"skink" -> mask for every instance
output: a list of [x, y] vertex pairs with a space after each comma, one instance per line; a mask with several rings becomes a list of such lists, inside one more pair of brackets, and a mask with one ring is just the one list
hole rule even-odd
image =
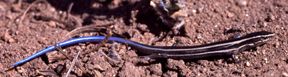
[[[145, 57], [157, 59], [158, 58], [164, 58], [185, 59], [191, 59], [200, 58], [218, 55], [232, 55], [239, 52], [249, 48], [254, 47], [265, 44], [265, 43], [268, 39], [269, 38], [275, 35], [273, 33], [265, 31], [259, 31], [261, 32], [257, 32], [251, 33], [239, 38], [229, 40], [218, 42], [203, 45], [195, 46], [152, 46], [139, 43], [121, 38], [115, 37], [111, 37], [107, 40], [110, 42], [114, 42], [113, 41], [126, 44], [134, 48], [139, 51], [139, 52], [149, 56]], [[81, 43], [92, 42], [96, 42], [96, 43], [100, 42], [105, 39], [105, 36], [89, 36], [85, 37], [73, 38], [63, 42], [57, 44], [57, 47], [55, 46], [50, 46], [44, 49], [39, 51], [31, 56], [28, 57], [12, 65], [12, 68], [14, 68], [41, 56], [47, 53], [56, 50], [58, 46], [59, 47], [66, 47]]]

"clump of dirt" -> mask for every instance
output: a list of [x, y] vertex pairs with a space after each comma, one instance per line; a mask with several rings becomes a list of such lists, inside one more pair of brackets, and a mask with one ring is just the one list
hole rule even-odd
[[[106, 76], [110, 77], [115, 76], [127, 77], [152, 76], [163, 76], [167, 77], [174, 76], [216, 76], [220, 77], [227, 76], [267, 76], [269, 77], [288, 76], [288, 53], [287, 49], [288, 43], [287, 27], [288, 23], [288, 0], [235, 0], [184, 0], [181, 4], [181, 12], [186, 14], [182, 19], [185, 23], [179, 31], [179, 33], [170, 34], [174, 27], [167, 26], [160, 17], [150, 4], [150, 0], [1, 0], [0, 3], [0, 60], [0, 76], [65, 76], [72, 61], [66, 58], [73, 58], [79, 51], [83, 52], [76, 63], [69, 76]], [[223, 58], [217, 59], [185, 60], [163, 59], [150, 63], [139, 64], [139, 56], [142, 56], [137, 51], [123, 44], [106, 44], [98, 50], [93, 50], [99, 45], [91, 43], [77, 45], [63, 49], [64, 53], [56, 52], [52, 52], [47, 54], [49, 62], [45, 62], [40, 58], [31, 61], [13, 70], [6, 72], [7, 68], [17, 61], [21, 60], [46, 47], [68, 39], [67, 34], [76, 28], [87, 27], [99, 27], [99, 29], [91, 29], [93, 32], [80, 33], [80, 36], [105, 35], [111, 31], [113, 36], [117, 36], [150, 45], [166, 46], [170, 46], [176, 43], [183, 45], [196, 45], [205, 44], [217, 41], [226, 40], [235, 35], [265, 30], [277, 34], [264, 45], [235, 55], [241, 61], [233, 62]], [[111, 50], [119, 54], [118, 57], [111, 59]]]

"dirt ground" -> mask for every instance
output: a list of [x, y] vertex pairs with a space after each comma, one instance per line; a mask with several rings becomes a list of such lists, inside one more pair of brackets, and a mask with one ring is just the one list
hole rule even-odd
[[[124, 77], [151, 77], [202, 76], [200, 77], [209, 76], [223, 77], [240, 76], [244, 76], [253, 77], [257, 76], [272, 77], [288, 77], [288, 36], [287, 32], [288, 26], [288, 0], [183, 0], [182, 4], [186, 7], [180, 8], [188, 14], [184, 17], [185, 25], [179, 31], [180, 33], [176, 35], [170, 34], [164, 36], [162, 40], [155, 41], [171, 31], [171, 27], [163, 25], [149, 5], [149, 0], [106, 0], [70, 0], [37, 0], [38, 2], [31, 0], [4, 0], [0, 0], [0, 7], [0, 77], [54, 76], [65, 76], [72, 61], [68, 59], [58, 52], [47, 53], [49, 61], [47, 65], [42, 59], [38, 58], [27, 63], [11, 71], [5, 72], [12, 64], [27, 57], [40, 50], [46, 47], [68, 39], [65, 35], [72, 30], [79, 27], [90, 26], [109, 26], [109, 28], [102, 28], [93, 32], [81, 33], [80, 36], [104, 35], [111, 31], [113, 36], [117, 36], [150, 45], [167, 46], [176, 45], [199, 45], [228, 39], [233, 36], [239, 34], [243, 35], [247, 33], [265, 30], [277, 34], [264, 45], [235, 55], [241, 60], [237, 61], [231, 61], [231, 58], [188, 60], [163, 59], [156, 62], [144, 64], [139, 64], [138, 57], [142, 54], [138, 54], [136, 50], [124, 44], [106, 44], [97, 50], [93, 50], [99, 45], [94, 43], [89, 43], [77, 45], [63, 49], [63, 53], [71, 59], [81, 50], [81, 54], [69, 76], [88, 76], [111, 77], [115, 76]], [[114, 51], [118, 53], [120, 57], [115, 60], [108, 57], [104, 54], [109, 54], [109, 51]], [[71, 5], [71, 11], [68, 10]]]

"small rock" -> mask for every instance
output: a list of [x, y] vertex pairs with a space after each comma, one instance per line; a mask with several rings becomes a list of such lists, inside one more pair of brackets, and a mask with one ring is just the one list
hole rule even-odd
[[266, 50], [262, 50], [262, 54], [266, 54]]
[[245, 64], [245, 66], [251, 66], [251, 63], [247, 61]]
[[247, 0], [235, 0], [237, 5], [242, 7], [247, 6], [248, 2]]
[[196, 13], [200, 13], [203, 12], [204, 8], [205, 7], [201, 7], [197, 9]]
[[196, 38], [199, 39], [203, 39], [202, 35], [201, 34], [197, 34]]
[[198, 13], [197, 12], [197, 10], [193, 9], [192, 12], [194, 14]]
[[246, 17], [249, 17], [249, 14], [245, 14]]
[[282, 72], [282, 74], [284, 77], [288, 77], [288, 73], [286, 72]]
[[54, 28], [57, 26], [57, 23], [53, 21], [51, 21], [47, 24], [50, 26]]
[[274, 46], [277, 48], [281, 47], [280, 46], [280, 42], [276, 42]]
[[89, 58], [86, 56], [81, 60], [84, 62], [88, 62]]
[[3, 40], [9, 43], [13, 43], [17, 41], [7, 32], [6, 32], [4, 36], [2, 38]]
[[230, 18], [234, 16], [234, 14], [230, 12], [227, 12], [227, 16]]
[[261, 26], [265, 27], [269, 24], [267, 22], [263, 22], [263, 25]]
[[264, 63], [269, 63], [267, 58], [263, 58], [263, 60], [266, 62]]
[[25, 69], [21, 68], [22, 67], [17, 67], [17, 71], [20, 73], [26, 72]]

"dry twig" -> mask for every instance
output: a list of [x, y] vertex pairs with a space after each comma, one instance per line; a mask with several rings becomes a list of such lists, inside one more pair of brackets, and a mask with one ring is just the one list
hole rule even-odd
[[75, 64], [75, 63], [78, 59], [79, 55], [81, 52], [82, 51], [78, 51], [77, 55], [76, 55], [71, 63], [71, 64], [65, 76], [66, 77], [68, 77], [70, 73], [73, 68], [73, 67]]
[[[22, 25], [22, 22], [25, 17], [27, 13], [31, 8], [33, 6], [37, 3], [41, 2], [43, 2], [41, 1], [46, 2], [45, 0], [37, 0], [35, 1], [29, 5], [27, 9], [24, 11], [19, 20], [19, 21], [18, 25]], [[21, 2], [22, 4], [22, 1]], [[19, 1], [19, 3], [20, 3], [20, 2]]]

